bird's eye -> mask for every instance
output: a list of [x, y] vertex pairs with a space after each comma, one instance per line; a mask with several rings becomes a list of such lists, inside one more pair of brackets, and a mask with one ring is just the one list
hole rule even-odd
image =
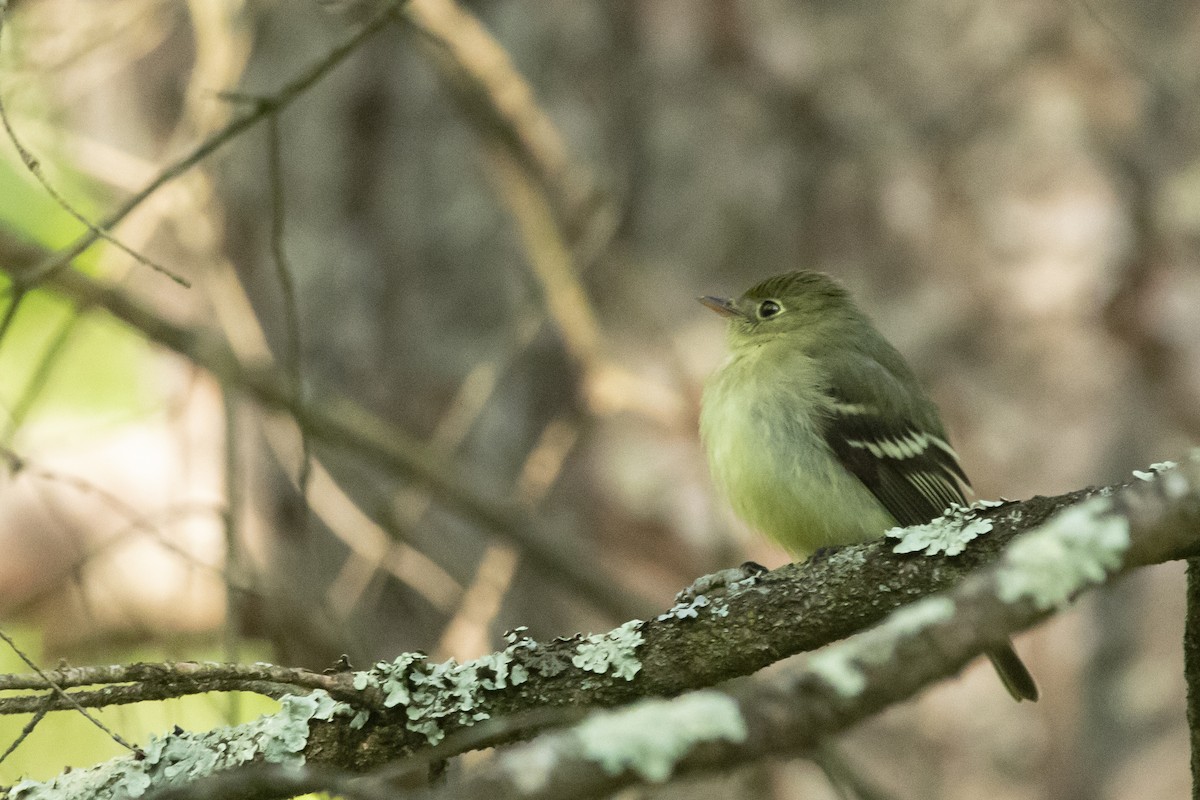
[[757, 309], [757, 313], [760, 319], [768, 319], [780, 313], [783, 309], [777, 301], [767, 299], [761, 302]]

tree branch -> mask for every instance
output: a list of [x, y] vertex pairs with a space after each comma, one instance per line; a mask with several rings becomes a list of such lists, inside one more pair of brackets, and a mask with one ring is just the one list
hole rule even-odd
[[[337, 704], [320, 689], [306, 698], [288, 698], [280, 715], [294, 749], [277, 758], [303, 756], [307, 763], [363, 771], [415, 752], [425, 753], [445, 735], [463, 731], [452, 751], [432, 750], [439, 758], [528, 735], [527, 729], [505, 725], [489, 739], [469, 735], [477, 719], [502, 718], [530, 709], [617, 706], [640, 698], [672, 696], [746, 674], [796, 652], [814, 649], [891, 616], [883, 625], [808, 659], [806, 667], [728, 694], [708, 692], [677, 707], [659, 702], [639, 705], [595, 728], [581, 727], [512, 752], [453, 789], [463, 796], [593, 796], [665, 770], [715, 769], [776, 753], [795, 753], [958, 670], [979, 653], [1045, 618], [1080, 592], [1144, 565], [1200, 554], [1200, 458], [1131, 485], [1006, 504], [946, 518], [947, 529], [978, 530], [984, 520], [994, 528], [954, 558], [898, 555], [892, 540], [840, 548], [827, 557], [786, 567], [727, 588], [726, 595], [698, 596], [645, 623], [631, 622], [602, 636], [576, 637], [540, 644], [513, 633], [505, 650], [466, 664], [428, 664], [420, 654], [408, 654], [366, 672], [330, 675], [331, 691], [361, 690], [353, 708]], [[679, 729], [686, 738], [665, 764], [647, 766], [624, 751], [602, 750], [639, 728], [660, 735]], [[219, 740], [230, 751], [229, 741], [283, 725], [259, 721], [223, 733]], [[729, 719], [714, 734], [696, 733], [693, 716], [711, 716], [714, 708]], [[542, 764], [545, 792], [527, 794], [529, 769]], [[211, 747], [204, 735], [184, 734], [191, 746]], [[597, 743], [598, 751], [580, 750], [580, 741]]]
[[[209, 372], [224, 385], [245, 392], [266, 407], [288, 412], [311, 439], [357, 452], [397, 476], [431, 489], [443, 503], [466, 519], [518, 545], [529, 560], [566, 587], [616, 619], [630, 618], [653, 607], [617, 579], [598, 570], [599, 559], [584, 540], [565, 531], [547, 531], [518, 506], [484, 497], [423, 444], [346, 397], [329, 396], [321, 403], [302, 403], [288, 374], [273, 365], [243, 363], [219, 334], [203, 328], [190, 328], [173, 322], [112, 285], [69, 269], [48, 272], [39, 285], [74, 301], [81, 309], [100, 308], [132, 327], [152, 342], [173, 350]], [[25, 283], [42, 249], [24, 241], [0, 224], [0, 267], [19, 285]]]
[[191, 169], [221, 147], [263, 119], [279, 113], [317, 83], [331, 70], [359, 48], [361, 44], [390, 23], [405, 0], [389, 0], [366, 22], [343, 41], [327, 52], [325, 56], [290, 81], [269, 97], [259, 98], [253, 107], [237, 115], [221, 129], [200, 142], [189, 152], [163, 170], [143, 188], [131, 196], [105, 219], [94, 225], [74, 243], [56, 253], [47, 254], [36, 264], [18, 275], [9, 271], [15, 283], [24, 288], [30, 288], [63, 269], [115, 227], [160, 188]]
[[1014, 543], [997, 562], [951, 589], [895, 611], [880, 625], [809, 658], [805, 664], [726, 692], [697, 691], [672, 701], [647, 700], [615, 712], [595, 715], [569, 730], [502, 752], [487, 766], [420, 796], [428, 800], [483, 795], [493, 800], [606, 796], [633, 783], [658, 782], [677, 775], [732, 769], [774, 755], [793, 755], [811, 752], [828, 737], [954, 673], [979, 654], [1066, 605], [1081, 592], [1160, 559], [1188, 556], [1200, 549], [1200, 457], [1114, 495], [1100, 494], [1052, 516]]
[[1200, 558], [1188, 559], [1186, 590], [1186, 616], [1183, 642], [1185, 679], [1187, 687], [1187, 717], [1190, 740], [1190, 760], [1193, 789], [1193, 797], [1200, 797]]
[[67, 692], [66, 697], [83, 707], [96, 707], [178, 697], [214, 691], [254, 691], [277, 699], [286, 694], [309, 689], [324, 689], [338, 699], [353, 700], [359, 692], [345, 690], [336, 677], [303, 669], [264, 664], [229, 664], [186, 662], [169, 662], [87, 667], [67, 667], [35, 673], [0, 675], [0, 691], [29, 690], [39, 694], [0, 698], [0, 714], [30, 713], [39, 709], [60, 710], [76, 707], [59, 695], [47, 698], [40, 694], [52, 684], [64, 690], [104, 685], [105, 689], [86, 692]]

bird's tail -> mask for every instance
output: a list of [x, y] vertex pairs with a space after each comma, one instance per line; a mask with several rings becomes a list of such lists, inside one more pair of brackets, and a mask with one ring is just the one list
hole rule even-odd
[[987, 655], [1004, 686], [1016, 701], [1028, 700], [1035, 701], [1039, 698], [1038, 688], [1032, 676], [1010, 643], [1004, 647], [987, 651]]

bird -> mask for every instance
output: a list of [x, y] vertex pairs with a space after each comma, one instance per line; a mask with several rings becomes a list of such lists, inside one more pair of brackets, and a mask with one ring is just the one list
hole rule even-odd
[[[928, 523], [954, 504], [969, 505], [963, 489], [970, 483], [949, 440], [937, 408], [902, 355], [879, 332], [841, 284], [822, 272], [799, 270], [767, 278], [734, 299], [703, 295], [699, 302], [728, 319], [726, 361], [707, 379], [701, 400], [700, 432], [715, 485], [741, 519], [800, 559], [820, 549], [881, 538], [890, 528]], [[986, 652], [1009, 693], [1017, 700], [1037, 700], [1039, 688], [1010, 644]]]

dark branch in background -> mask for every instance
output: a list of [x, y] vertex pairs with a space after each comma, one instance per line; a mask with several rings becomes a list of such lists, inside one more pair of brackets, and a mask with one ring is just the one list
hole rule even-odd
[[[140, 263], [162, 274], [183, 287], [190, 288], [190, 282], [163, 266], [131, 248], [110, 234], [108, 230], [93, 223], [59, 192], [43, 171], [40, 161], [28, 148], [18, 136], [12, 125], [1, 95], [0, 98], [0, 122], [25, 167], [53, 200], [72, 217], [87, 228], [92, 236], [110, 243]], [[0, 3], [0, 34], [3, 30], [7, 8], [7, 3]]]
[[570, 248], [588, 227], [601, 220], [598, 194], [584, 170], [572, 166], [560, 133], [536, 101], [528, 83], [512, 64], [507, 52], [474, 16], [450, 0], [413, 0], [398, 17], [417, 34], [468, 121], [476, 131], [496, 174], [496, 191], [515, 218], [530, 267], [539, 284], [544, 304], [559, 330], [569, 356], [587, 372], [596, 368], [601, 357], [601, 338], [598, 324], [577, 275]]
[[560, 132], [538, 104], [528, 81], [517, 71], [505, 49], [471, 13], [451, 0], [412, 0], [397, 16], [417, 33], [464, 116], [479, 137], [493, 192], [510, 214], [548, 317], [558, 330], [568, 355], [582, 372], [581, 393], [590, 412], [600, 414], [629, 410], [665, 426], [678, 425], [684, 403], [675, 392], [616, 365], [607, 351], [602, 330], [579, 276], [609, 243], [618, 222], [615, 204], [596, 184], [586, 168], [571, 161]]
[[605, 240], [607, 228], [601, 212], [604, 199], [588, 171], [570, 161], [561, 135], [550, 118], [538, 105], [527, 82], [512, 63], [508, 53], [470, 12], [449, 0], [413, 0], [400, 9], [399, 19], [428, 43], [434, 62], [448, 82], [468, 120], [484, 140], [501, 144], [545, 194], [567, 241], [574, 245], [593, 236]]
[[[270, 97], [262, 99], [254, 108], [237, 115], [221, 129], [198, 144], [187, 154], [169, 166], [139, 191], [131, 196], [115, 211], [93, 228], [110, 231], [160, 188], [186, 172], [247, 129], [266, 117], [279, 113], [319, 81], [330, 71], [359, 48], [361, 44], [388, 24], [404, 0], [389, 0], [380, 11], [308, 69], [286, 84]], [[21, 277], [11, 276], [18, 285], [30, 287], [66, 267], [101, 237], [91, 231], [60, 252], [46, 255], [39, 264], [23, 271]]]
[[[79, 328], [80, 317], [72, 314], [60, 324], [38, 359], [35, 368], [9, 411], [7, 424], [0, 435], [0, 446], [8, 447], [27, 418], [34, 405], [47, 385], [60, 356], [66, 351], [68, 345]], [[14, 297], [10, 306], [15, 312], [18, 302]]]
[[[618, 580], [597, 570], [598, 558], [577, 538], [564, 531], [548, 531], [518, 507], [484, 498], [424, 445], [347, 398], [331, 398], [319, 404], [302, 404], [287, 373], [273, 366], [243, 364], [223, 339], [207, 329], [191, 328], [170, 321], [117, 288], [68, 268], [46, 274], [43, 286], [73, 301], [82, 309], [100, 308], [137, 330], [149, 340], [177, 352], [213, 374], [223, 385], [245, 392], [268, 408], [286, 410], [309, 436], [331, 446], [345, 448], [371, 460], [393, 474], [428, 488], [451, 510], [519, 546], [527, 558], [568, 589], [618, 620], [645, 614], [651, 606]], [[31, 270], [29, 256], [41, 249], [21, 241], [0, 225], [0, 265], [18, 285], [27, 280]]]
[[1187, 718], [1190, 735], [1190, 760], [1194, 797], [1200, 794], [1200, 558], [1190, 558], [1187, 563], [1185, 632], [1183, 641], [1185, 678], [1187, 685]]
[[[305, 392], [302, 370], [303, 353], [296, 285], [292, 269], [286, 254], [285, 239], [285, 226], [286, 210], [284, 184], [284, 161], [282, 155], [282, 135], [279, 124], [279, 114], [270, 116], [267, 132], [268, 144], [268, 171], [271, 200], [271, 216], [270, 233], [271, 251], [282, 300], [285, 335], [283, 366], [296, 389], [299, 399], [303, 400]], [[308, 491], [312, 473], [313, 457], [308, 437], [301, 434], [301, 456], [297, 476], [297, 484], [303, 507], [301, 530], [307, 528], [310, 515], [308, 504]]]

